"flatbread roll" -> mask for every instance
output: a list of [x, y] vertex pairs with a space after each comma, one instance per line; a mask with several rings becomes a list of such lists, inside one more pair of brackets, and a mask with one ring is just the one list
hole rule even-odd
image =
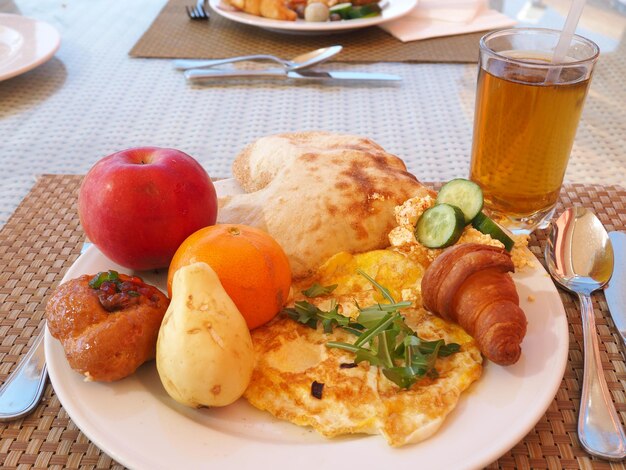
[[233, 165], [234, 176], [247, 193], [221, 199], [217, 222], [226, 223], [240, 223], [261, 228], [273, 236], [284, 249], [290, 261], [294, 279], [309, 275], [329, 257], [341, 251], [355, 253], [386, 247], [388, 243], [387, 234], [395, 224], [394, 208], [409, 198], [433, 193], [407, 171], [404, 162], [367, 138], [323, 132], [301, 132], [264, 137], [249, 145], [237, 156]]

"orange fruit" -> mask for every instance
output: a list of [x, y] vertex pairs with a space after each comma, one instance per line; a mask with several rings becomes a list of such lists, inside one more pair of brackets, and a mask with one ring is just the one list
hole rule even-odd
[[167, 285], [170, 298], [173, 275], [180, 267], [197, 262], [205, 262], [216, 272], [224, 288], [243, 316], [249, 328], [253, 329], [271, 320], [282, 308], [287, 300], [291, 283], [291, 271], [288, 259], [281, 247], [268, 233], [250, 226], [229, 224], [219, 224], [200, 229], [191, 235], [180, 245], [169, 266]]

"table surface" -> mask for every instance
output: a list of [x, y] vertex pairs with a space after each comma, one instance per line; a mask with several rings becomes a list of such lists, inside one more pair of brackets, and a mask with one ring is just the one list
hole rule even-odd
[[[4, 223], [34, 183], [36, 175], [47, 173], [83, 174], [101, 157], [128, 147], [149, 145], [179, 148], [199, 159], [212, 177], [229, 177], [232, 159], [244, 145], [263, 135], [287, 131], [319, 129], [367, 135], [405, 160], [409, 169], [423, 181], [444, 180], [468, 174], [476, 78], [476, 64], [412, 64], [402, 63], [351, 64], [331, 63], [326, 68], [388, 72], [403, 76], [400, 86], [373, 87], [366, 85], [347, 86], [261, 82], [199, 87], [187, 85], [181, 74], [172, 70], [170, 60], [129, 58], [128, 52], [164, 6], [164, 0], [0, 0], [0, 12], [21, 14], [49, 22], [61, 32], [62, 45], [54, 58], [36, 69], [0, 83], [0, 224]], [[578, 31], [596, 41], [603, 51], [588, 96], [566, 176], [567, 182], [614, 184], [626, 185], [626, 6], [623, 0], [597, 0], [588, 2]], [[529, 24], [534, 16], [540, 17], [536, 25], [561, 27], [569, 1], [492, 0], [493, 5]]]
[[[196, 157], [214, 178], [229, 177], [232, 159], [242, 147], [258, 137], [277, 132], [320, 129], [367, 135], [405, 160], [410, 170], [424, 181], [439, 181], [468, 174], [476, 75], [476, 64], [405, 64], [395, 63], [353, 64], [331, 63], [326, 68], [394, 73], [403, 76], [402, 85], [393, 87], [347, 86], [258, 82], [204, 87], [189, 86], [165, 59], [131, 59], [127, 54], [164, 5], [164, 0], [0, 0], [0, 13], [18, 13], [49, 22], [61, 32], [62, 44], [54, 59], [29, 72], [0, 83], [0, 225], [4, 224], [41, 174], [83, 174], [101, 157], [128, 147], [150, 145], [178, 148]], [[566, 182], [626, 186], [626, 6], [623, 0], [589, 0], [578, 32], [595, 40], [603, 51], [588, 96], [566, 176]], [[525, 1], [521, 0], [491, 1], [496, 6], [528, 23], [538, 14], [538, 25], [559, 27], [570, 2], [563, 0]], [[108, 466], [111, 462], [95, 461], [106, 457], [94, 456], [93, 466]], [[70, 427], [66, 431], [72, 440], [78, 431]], [[67, 419], [66, 415], [55, 416], [55, 424]], [[87, 443], [82, 435], [76, 438], [79, 446]], [[62, 465], [77, 463], [70, 458]]]

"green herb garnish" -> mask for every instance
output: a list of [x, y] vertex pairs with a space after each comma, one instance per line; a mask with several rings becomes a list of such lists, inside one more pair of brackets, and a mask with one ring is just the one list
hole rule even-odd
[[283, 310], [289, 317], [314, 329], [317, 328], [318, 322], [321, 322], [325, 333], [331, 333], [334, 326], [348, 326], [350, 319], [338, 313], [338, 306], [334, 301], [329, 311], [323, 311], [316, 306], [306, 301], [296, 301], [293, 308], [287, 308]]
[[314, 283], [312, 286], [305, 290], [301, 291], [306, 297], [311, 298], [317, 297], [330, 294], [337, 288], [337, 284], [327, 286], [323, 286], [318, 283]]
[[[435, 378], [439, 375], [434, 367], [437, 358], [448, 356], [460, 350], [460, 345], [455, 343], [446, 344], [444, 340], [426, 341], [422, 339], [407, 325], [399, 310], [410, 306], [411, 302], [396, 302], [388, 289], [382, 286], [364, 272], [358, 270], [380, 293], [389, 303], [362, 308], [357, 304], [359, 312], [356, 322], [338, 313], [338, 304], [332, 303], [330, 311], [324, 311], [306, 301], [295, 302], [294, 308], [289, 308], [284, 310], [291, 318], [312, 328], [317, 328], [318, 322], [322, 323], [325, 333], [331, 333], [334, 326], [338, 326], [355, 335], [357, 339], [352, 343], [329, 341], [326, 347], [342, 349], [355, 354], [354, 363], [365, 361], [382, 369], [382, 373], [390, 380], [402, 388], [408, 389], [419, 379], [425, 376]], [[323, 287], [316, 284], [302, 293], [317, 292]]]
[[91, 279], [88, 284], [91, 288], [95, 289], [99, 289], [104, 282], [110, 282], [119, 283], [119, 273], [113, 270], [110, 270], [106, 272], [100, 272]]

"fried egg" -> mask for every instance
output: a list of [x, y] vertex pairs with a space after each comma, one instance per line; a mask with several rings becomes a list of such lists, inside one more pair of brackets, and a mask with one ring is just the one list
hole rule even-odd
[[[329, 341], [354, 342], [355, 336], [339, 327], [326, 334], [321, 326], [313, 329], [281, 314], [270, 323], [253, 331], [252, 336], [256, 357], [256, 363], [251, 382], [244, 395], [252, 405], [277, 417], [301, 426], [310, 426], [328, 438], [346, 434], [382, 434], [391, 446], [395, 447], [423, 440], [434, 434], [457, 404], [462, 392], [481, 376], [482, 357], [473, 339], [460, 327], [432, 315], [422, 308], [420, 286], [424, 267], [404, 254], [390, 250], [378, 250], [360, 254], [339, 253], [328, 260], [315, 275], [294, 285], [294, 301], [305, 300], [326, 311], [332, 302], [338, 302], [340, 314], [355, 318], [358, 314], [357, 304], [362, 307], [385, 302], [379, 293], [356, 269], [361, 269], [390, 291], [395, 300], [410, 300], [413, 306], [401, 310], [407, 324], [424, 340], [443, 340], [460, 344], [460, 351], [447, 357], [438, 357], [435, 363], [437, 378], [423, 377], [408, 389], [402, 389], [384, 376], [379, 368], [364, 361], [355, 366], [353, 353], [325, 346]], [[300, 292], [315, 283], [325, 286], [337, 284], [337, 288], [330, 294], [309, 299]]]

